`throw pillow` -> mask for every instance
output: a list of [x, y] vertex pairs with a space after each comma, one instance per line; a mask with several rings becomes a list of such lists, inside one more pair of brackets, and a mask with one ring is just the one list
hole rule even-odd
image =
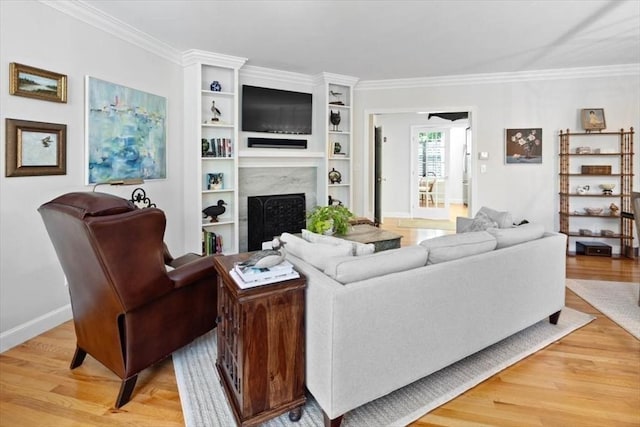
[[497, 243], [496, 239], [486, 231], [477, 231], [465, 233], [440, 236], [422, 241], [420, 245], [428, 249], [429, 253], [427, 264], [435, 264], [486, 252], [494, 250]]
[[406, 270], [425, 266], [429, 252], [423, 247], [417, 245], [396, 249], [388, 250], [376, 253], [357, 257], [337, 257], [327, 260], [326, 266], [324, 270], [325, 274], [339, 282], [345, 284]]
[[325, 269], [325, 265], [328, 259], [338, 256], [352, 256], [353, 248], [351, 244], [347, 243], [338, 245], [319, 243], [311, 243], [301, 238], [288, 233], [282, 233], [280, 239], [285, 243], [285, 250], [295, 256], [310, 264], [317, 269], [321, 271]]
[[498, 249], [537, 239], [542, 237], [544, 233], [544, 227], [540, 224], [529, 223], [517, 227], [505, 229], [492, 228], [486, 231], [496, 238], [497, 244], [496, 248]]
[[324, 235], [312, 232], [306, 229], [302, 229], [302, 238], [312, 243], [321, 243], [339, 245], [347, 243], [351, 244], [353, 248], [353, 255], [358, 256], [375, 253], [375, 244], [365, 244], [363, 243], [350, 241], [331, 236]]
[[498, 228], [498, 223], [490, 218], [485, 212], [479, 211], [467, 227], [466, 227], [460, 232], [467, 233], [465, 232], [482, 231], [486, 230], [489, 228]]
[[512, 215], [508, 212], [497, 211], [483, 206], [478, 212], [478, 214], [482, 213], [487, 215], [490, 219], [494, 221], [498, 224], [498, 228], [509, 228], [513, 226], [513, 222]]

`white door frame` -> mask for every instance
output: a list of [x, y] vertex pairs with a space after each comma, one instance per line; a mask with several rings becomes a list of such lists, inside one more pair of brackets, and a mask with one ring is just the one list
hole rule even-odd
[[373, 155], [374, 151], [373, 144], [373, 116], [380, 114], [389, 114], [414, 113], [426, 111], [469, 111], [469, 122], [473, 142], [469, 165], [470, 171], [470, 191], [468, 203], [468, 211], [470, 215], [474, 212], [473, 209], [474, 203], [477, 197], [477, 174], [476, 169], [477, 147], [476, 140], [477, 142], [478, 116], [477, 107], [473, 106], [454, 106], [452, 107], [417, 107], [391, 108], [387, 109], [383, 108], [364, 109], [362, 120], [363, 142], [362, 159], [361, 157], [363, 183], [362, 188], [363, 193], [362, 204], [363, 214], [367, 217], [372, 218], [374, 209], [373, 205], [374, 201], [374, 178]]

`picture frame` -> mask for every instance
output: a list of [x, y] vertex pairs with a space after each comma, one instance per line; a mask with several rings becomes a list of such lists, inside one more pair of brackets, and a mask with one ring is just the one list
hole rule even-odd
[[5, 177], [56, 175], [66, 175], [66, 140], [67, 128], [66, 124], [47, 123], [6, 118], [5, 120], [6, 138]]
[[54, 102], [67, 103], [67, 76], [62, 74], [18, 63], [12, 62], [10, 65], [10, 72], [9, 93], [13, 95]]
[[150, 180], [167, 178], [167, 99], [162, 96], [135, 89], [86, 75], [85, 88], [85, 168], [86, 184], [90, 185], [117, 180], [136, 179]]
[[606, 123], [605, 116], [603, 108], [587, 108], [581, 110], [581, 114], [582, 124], [583, 129], [588, 132], [593, 130], [597, 130], [601, 131], [606, 129]]
[[543, 145], [542, 132], [542, 128], [519, 128], [517, 129], [506, 129], [505, 134], [505, 163], [510, 164], [542, 164], [542, 151]]

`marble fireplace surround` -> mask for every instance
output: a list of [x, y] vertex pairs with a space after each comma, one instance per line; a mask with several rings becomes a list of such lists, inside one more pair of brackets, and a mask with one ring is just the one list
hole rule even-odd
[[248, 197], [255, 196], [301, 193], [305, 194], [307, 213], [317, 204], [317, 167], [312, 165], [294, 166], [280, 166], [273, 164], [269, 165], [240, 165], [238, 172], [238, 179], [239, 189], [238, 193], [239, 223], [239, 252], [247, 252], [248, 233], [247, 229], [248, 221]]

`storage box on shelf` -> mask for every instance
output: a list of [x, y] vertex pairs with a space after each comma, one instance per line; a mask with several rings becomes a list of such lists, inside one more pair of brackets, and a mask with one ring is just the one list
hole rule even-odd
[[[185, 204], [192, 213], [187, 215], [185, 227], [185, 244], [188, 250], [195, 251], [201, 249], [203, 253], [236, 253], [238, 249], [237, 143], [238, 139], [238, 71], [247, 59], [194, 51], [190, 51], [185, 56], [185, 172], [187, 183], [185, 187]], [[207, 208], [216, 206], [224, 207], [224, 212], [213, 217], [204, 213]], [[217, 213], [215, 209], [207, 211]]]
[[[618, 245], [620, 255], [634, 258], [632, 221], [622, 213], [631, 212], [631, 194], [633, 190], [633, 127], [629, 131], [589, 133], [573, 133], [568, 130], [560, 132], [560, 149], [559, 153], [560, 167], [560, 232], [569, 235], [567, 252], [571, 254], [588, 254], [584, 249], [585, 242], [576, 242], [576, 237], [604, 240]], [[603, 241], [598, 244], [608, 246]], [[576, 251], [571, 250], [576, 245]]]

